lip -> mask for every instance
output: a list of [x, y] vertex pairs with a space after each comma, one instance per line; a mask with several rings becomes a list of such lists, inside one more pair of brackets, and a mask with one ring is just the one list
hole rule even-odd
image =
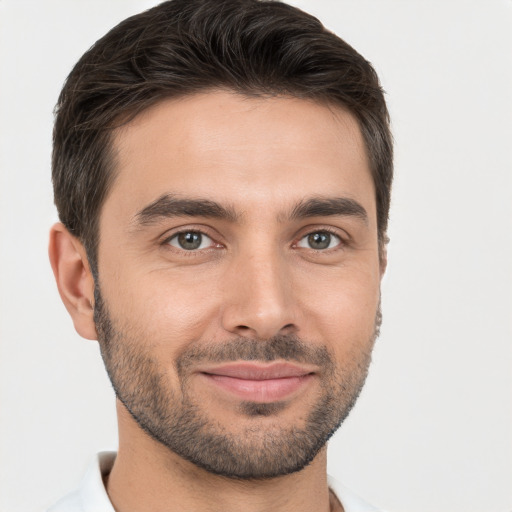
[[314, 376], [313, 368], [289, 363], [279, 363], [261, 364], [248, 362], [246, 363], [232, 363], [224, 365], [201, 368], [199, 374], [213, 386], [245, 400], [266, 403], [278, 401], [288, 398], [309, 383]]

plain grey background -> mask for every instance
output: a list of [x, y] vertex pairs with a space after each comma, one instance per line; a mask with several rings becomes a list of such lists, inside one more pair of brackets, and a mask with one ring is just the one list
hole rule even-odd
[[[372, 503], [394, 512], [504, 512], [512, 510], [512, 321], [512, 171], [512, 2], [508, 0], [306, 0], [291, 2], [316, 15], [375, 65], [388, 95], [396, 143], [396, 177], [392, 207], [390, 265], [383, 287], [384, 322], [367, 385], [356, 408], [330, 444], [329, 472]], [[56, 220], [50, 182], [52, 111], [64, 79], [77, 59], [94, 41], [122, 19], [157, 3], [149, 0], [0, 0], [0, 512], [41, 511], [77, 484], [94, 452], [117, 447], [114, 396], [102, 366], [96, 343], [78, 338], [57, 294], [46, 253], [48, 227]]]

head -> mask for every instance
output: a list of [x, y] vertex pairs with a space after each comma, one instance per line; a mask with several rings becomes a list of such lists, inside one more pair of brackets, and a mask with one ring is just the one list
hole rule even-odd
[[392, 175], [392, 149], [387, 110], [378, 79], [371, 65], [346, 43], [325, 29], [316, 19], [283, 3], [251, 0], [172, 0], [122, 22], [94, 45], [74, 67], [58, 100], [54, 133], [53, 178], [56, 203], [62, 225], [52, 232], [50, 253], [61, 295], [83, 337], [98, 339], [107, 370], [124, 412], [152, 439], [184, 459], [211, 472], [238, 478], [267, 478], [300, 470], [314, 458], [349, 412], [363, 386], [380, 320], [380, 279], [385, 267], [385, 244]]
[[85, 53], [69, 76], [57, 103], [52, 167], [55, 201], [60, 219], [70, 232], [83, 242], [91, 265], [95, 270], [99, 237], [98, 222], [103, 203], [115, 181], [116, 169], [112, 137], [116, 129], [165, 98], [177, 98], [208, 90], [226, 89], [251, 97], [290, 96], [343, 107], [353, 114], [358, 123], [364, 140], [375, 189], [379, 240], [382, 248], [386, 238], [392, 177], [392, 145], [388, 113], [378, 78], [371, 64], [345, 42], [324, 28], [316, 18], [286, 4], [273, 1], [241, 0], [174, 0], [127, 19], [114, 28]]

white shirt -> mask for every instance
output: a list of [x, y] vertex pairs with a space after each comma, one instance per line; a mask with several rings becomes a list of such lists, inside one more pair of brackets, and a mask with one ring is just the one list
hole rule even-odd
[[[89, 467], [87, 472], [81, 483], [80, 487], [60, 500], [46, 512], [115, 512], [103, 484], [103, 476], [109, 474], [112, 468], [116, 456], [116, 452], [102, 452], [97, 455]], [[338, 499], [343, 505], [345, 512], [385, 512], [368, 504], [341, 484], [330, 477], [329, 476], [328, 481], [330, 489], [334, 492]]]

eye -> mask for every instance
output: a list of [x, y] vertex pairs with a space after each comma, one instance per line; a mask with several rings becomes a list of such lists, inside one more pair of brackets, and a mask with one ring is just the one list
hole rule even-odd
[[302, 238], [297, 244], [297, 246], [303, 248], [307, 248], [317, 250], [324, 250], [333, 248], [341, 244], [341, 239], [336, 235], [327, 231], [319, 231], [310, 233]]
[[193, 251], [207, 248], [212, 246], [213, 242], [211, 238], [204, 234], [198, 231], [185, 231], [176, 234], [169, 239], [168, 239], [167, 243], [172, 246], [184, 250], [189, 251]]

